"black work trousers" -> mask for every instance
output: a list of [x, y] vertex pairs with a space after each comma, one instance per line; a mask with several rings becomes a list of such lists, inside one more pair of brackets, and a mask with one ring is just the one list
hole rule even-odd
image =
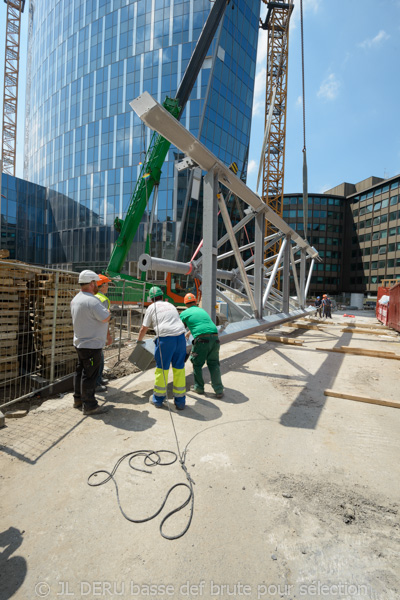
[[96, 380], [99, 373], [103, 348], [94, 349], [88, 348], [76, 348], [78, 356], [78, 361], [74, 378], [74, 399], [76, 404], [83, 403], [84, 407], [88, 409], [95, 408], [98, 404], [95, 396]]

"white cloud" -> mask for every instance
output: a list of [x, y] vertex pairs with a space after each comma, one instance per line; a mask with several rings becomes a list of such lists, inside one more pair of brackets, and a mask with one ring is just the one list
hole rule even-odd
[[258, 167], [257, 162], [253, 159], [251, 159], [248, 164], [248, 166], [247, 173], [250, 174], [256, 171]]
[[265, 112], [265, 98], [266, 76], [266, 67], [258, 67], [256, 71], [255, 84], [254, 88], [253, 111], [253, 116], [258, 115]]
[[261, 30], [260, 28], [259, 33], [257, 51], [257, 65], [265, 65], [266, 63], [267, 52], [268, 42], [268, 35], [267, 31]]
[[333, 73], [332, 73], [322, 82], [317, 94], [318, 97], [327, 100], [334, 100], [338, 95], [340, 86], [340, 82], [338, 81]]
[[302, 96], [298, 96], [296, 102], [296, 106], [301, 107], [302, 107]]
[[359, 43], [359, 46], [365, 49], [367, 49], [375, 47], [382, 43], [390, 38], [390, 35], [385, 32], [384, 30], [380, 30], [378, 34], [373, 38], [368, 38], [363, 41], [364, 42]]

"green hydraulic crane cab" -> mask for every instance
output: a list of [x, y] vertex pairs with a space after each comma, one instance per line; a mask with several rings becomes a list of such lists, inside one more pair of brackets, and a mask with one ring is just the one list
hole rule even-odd
[[[147, 301], [148, 293], [153, 284], [142, 281], [120, 272], [123, 266], [154, 188], [160, 183], [161, 170], [171, 144], [158, 133], [154, 132], [134, 190], [128, 210], [124, 219], [116, 218], [114, 222], [115, 227], [119, 234], [114, 246], [106, 272], [109, 277], [113, 279], [115, 286], [113, 293], [115, 300], [124, 297], [127, 302], [138, 302]], [[222, 17], [230, 0], [215, 0], [189, 62], [175, 98], [166, 98], [163, 104], [164, 108], [179, 120], [182, 114]], [[174, 303], [183, 304], [183, 295], [181, 303], [177, 298], [177, 294], [172, 294], [171, 298]], [[164, 291], [168, 297], [168, 290]]]

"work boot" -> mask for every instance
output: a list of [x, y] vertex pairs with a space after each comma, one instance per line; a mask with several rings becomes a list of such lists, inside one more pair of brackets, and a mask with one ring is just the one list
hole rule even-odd
[[199, 389], [194, 386], [191, 386], [190, 389], [190, 391], [192, 391], [198, 394], [202, 395], [206, 394], [205, 393], [204, 389], [202, 390]]
[[95, 389], [95, 391], [101, 393], [101, 392], [105, 392], [107, 391], [107, 387], [104, 385], [97, 385]]
[[220, 393], [216, 393], [215, 396], [218, 400], [219, 399], [223, 398], [224, 394], [224, 392], [218, 392]]
[[74, 400], [73, 407], [74, 408], [78, 409], [82, 409], [82, 401], [78, 400]]

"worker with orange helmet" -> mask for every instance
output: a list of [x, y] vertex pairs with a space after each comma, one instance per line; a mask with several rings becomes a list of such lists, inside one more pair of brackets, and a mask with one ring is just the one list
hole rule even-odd
[[180, 318], [193, 336], [193, 341], [190, 359], [193, 365], [194, 379], [194, 385], [193, 390], [200, 394], [204, 394], [204, 382], [202, 374], [202, 367], [206, 362], [210, 372], [211, 380], [211, 384], [218, 399], [222, 398], [224, 394], [224, 390], [221, 378], [219, 356], [220, 345], [217, 328], [206, 311], [198, 306], [194, 294], [189, 293], [184, 296], [184, 303], [187, 308], [181, 313]]
[[[95, 295], [100, 301], [107, 310], [110, 310], [110, 300], [106, 295], [108, 292], [108, 287], [111, 280], [107, 276], [102, 274], [98, 274], [99, 279], [98, 284], [98, 291]], [[104, 350], [102, 354], [99, 372], [96, 382], [96, 392], [105, 392], [107, 389], [106, 385], [109, 381], [103, 377], [104, 365]], [[110, 345], [112, 342], [112, 337], [108, 328], [107, 334], [106, 345]]]
[[323, 315], [324, 318], [332, 318], [331, 314], [332, 302], [328, 295], [324, 294], [322, 299]]

